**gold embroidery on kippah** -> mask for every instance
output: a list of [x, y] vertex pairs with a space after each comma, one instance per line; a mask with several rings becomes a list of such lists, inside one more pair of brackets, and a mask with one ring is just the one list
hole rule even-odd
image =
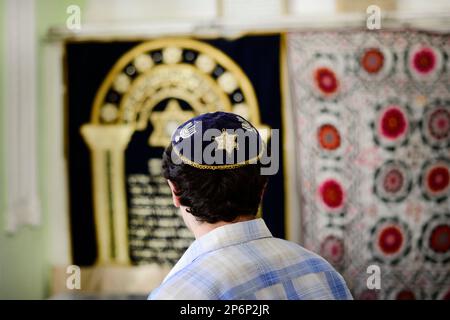
[[215, 136], [215, 141], [217, 141], [217, 150], [226, 150], [227, 154], [231, 154], [233, 151], [235, 149], [239, 150], [239, 146], [237, 142], [237, 134], [230, 134], [224, 129], [223, 128], [222, 133], [222, 134], [216, 137]]
[[172, 144], [172, 149], [181, 160], [184, 163], [191, 166], [199, 169], [212, 170], [222, 170], [233, 169], [251, 164], [257, 163], [255, 162], [260, 159], [263, 153], [264, 149], [264, 147], [262, 147], [260, 152], [257, 156], [245, 161], [234, 164], [216, 165], [209, 165], [199, 164], [187, 158], [181, 154], [179, 152]]

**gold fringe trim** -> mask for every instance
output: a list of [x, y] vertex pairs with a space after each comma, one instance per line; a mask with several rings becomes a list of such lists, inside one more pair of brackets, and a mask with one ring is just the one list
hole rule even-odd
[[184, 163], [198, 169], [207, 170], [225, 170], [234, 169], [240, 167], [241, 167], [252, 164], [251, 162], [255, 161], [255, 162], [260, 159], [263, 153], [264, 149], [264, 145], [263, 145], [261, 152], [255, 157], [245, 161], [238, 163], [234, 164], [216, 165], [209, 165], [199, 164], [191, 160], [180, 154], [173, 144], [172, 145], [172, 149], [181, 160]]

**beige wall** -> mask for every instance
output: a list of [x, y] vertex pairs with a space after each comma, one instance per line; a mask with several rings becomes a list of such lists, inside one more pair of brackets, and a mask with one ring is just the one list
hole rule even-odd
[[[50, 238], [49, 239], [48, 191], [46, 180], [48, 168], [46, 164], [47, 158], [47, 144], [44, 134], [48, 119], [44, 111], [43, 80], [45, 73], [43, 66], [43, 44], [42, 40], [49, 26], [55, 25], [64, 25], [67, 16], [66, 11], [67, 6], [73, 4], [83, 5], [85, 0], [36, 0], [36, 6], [37, 36], [39, 40], [38, 56], [38, 91], [39, 131], [38, 135], [39, 141], [39, 189], [42, 206], [42, 220], [40, 225], [36, 227], [23, 227], [13, 234], [6, 234], [5, 229], [5, 214], [7, 187], [5, 161], [5, 135], [3, 131], [5, 115], [5, 86], [6, 80], [3, 71], [0, 80], [0, 134], [0, 243], [0, 299], [38, 299], [47, 297], [49, 286], [50, 262], [49, 258]], [[4, 70], [5, 62], [5, 8], [6, 0], [0, 0], [0, 70]]]

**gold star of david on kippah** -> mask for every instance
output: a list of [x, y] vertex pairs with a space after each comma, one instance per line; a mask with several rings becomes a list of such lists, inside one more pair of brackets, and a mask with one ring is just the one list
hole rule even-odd
[[222, 134], [216, 137], [214, 141], [217, 141], [218, 147], [217, 145], [217, 150], [224, 150], [229, 154], [231, 154], [235, 148], [236, 149], [239, 150], [239, 147], [237, 141], [237, 134], [230, 134], [224, 129], [223, 128], [222, 133]]

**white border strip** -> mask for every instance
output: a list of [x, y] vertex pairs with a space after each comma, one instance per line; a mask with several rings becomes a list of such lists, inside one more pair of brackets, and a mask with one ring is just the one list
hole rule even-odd
[[36, 67], [37, 53], [35, 11], [35, 0], [6, 0], [6, 68], [5, 72], [6, 80], [6, 113], [6, 139], [7, 197], [7, 213], [6, 230], [13, 233], [21, 226], [26, 224], [37, 225], [40, 221], [40, 207], [37, 189], [37, 168], [38, 164], [37, 149], [37, 122]]

